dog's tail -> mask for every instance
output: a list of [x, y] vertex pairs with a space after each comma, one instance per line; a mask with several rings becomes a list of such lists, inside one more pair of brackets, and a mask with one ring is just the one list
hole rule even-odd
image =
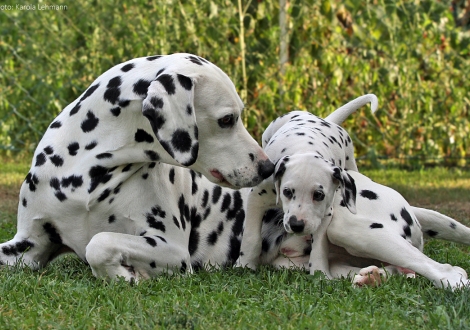
[[373, 114], [378, 108], [378, 100], [375, 94], [366, 94], [355, 99], [351, 101], [337, 109], [335, 111], [325, 118], [326, 121], [334, 123], [340, 126], [349, 116], [360, 108], [368, 103], [371, 103], [371, 110]]
[[422, 228], [421, 228], [424, 235], [428, 237], [437, 238], [463, 244], [470, 245], [470, 228], [469, 228], [455, 220], [438, 212], [424, 208], [412, 207], [412, 209]]

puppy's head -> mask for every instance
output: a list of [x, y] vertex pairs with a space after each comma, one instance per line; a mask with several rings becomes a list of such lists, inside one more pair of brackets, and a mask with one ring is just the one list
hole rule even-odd
[[281, 158], [275, 167], [274, 180], [277, 197], [277, 202], [281, 201], [284, 214], [284, 226], [287, 232], [301, 235], [314, 233], [324, 219], [332, 215], [332, 206], [336, 191], [342, 195], [344, 204], [351, 212], [355, 213], [356, 188], [352, 177], [340, 168], [325, 160], [316, 154], [308, 154], [298, 154]]

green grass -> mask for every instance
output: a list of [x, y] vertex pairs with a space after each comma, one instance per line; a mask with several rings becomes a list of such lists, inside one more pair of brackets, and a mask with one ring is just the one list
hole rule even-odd
[[[325, 280], [318, 274], [311, 276], [298, 271], [276, 270], [266, 266], [255, 272], [236, 269], [198, 273], [190, 276], [163, 276], [134, 285], [119, 281], [108, 283], [93, 277], [90, 269], [74, 256], [69, 255], [59, 259], [41, 271], [3, 267], [0, 271], [0, 329], [50, 328], [59, 329], [251, 329], [360, 329], [364, 328], [385, 329], [469, 329], [470, 289], [452, 291], [435, 288], [426, 278], [408, 279], [397, 275], [378, 288], [353, 288], [347, 279]], [[470, 185], [470, 173], [456, 170], [432, 169], [410, 172], [399, 170], [365, 171], [374, 180], [397, 188], [415, 205], [429, 205], [438, 210], [447, 207], [451, 216], [462, 214], [458, 219], [466, 224], [470, 223], [469, 214], [460, 211], [469, 207], [468, 192]], [[17, 195], [20, 182], [29, 168], [22, 163], [15, 165], [1, 163], [0, 168], [0, 192], [7, 198], [0, 199], [0, 241], [11, 238], [15, 232], [15, 209], [3, 202], [12, 198], [5, 190], [16, 189], [13, 193]], [[438, 241], [431, 241], [426, 244], [425, 253], [441, 262], [448, 262], [470, 270], [469, 247]]]

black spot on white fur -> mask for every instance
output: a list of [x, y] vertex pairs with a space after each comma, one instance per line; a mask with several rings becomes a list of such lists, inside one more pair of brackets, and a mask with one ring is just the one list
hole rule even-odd
[[72, 109], [69, 114], [70, 116], [75, 115], [79, 111], [81, 107], [81, 103], [79, 101]]
[[60, 128], [62, 125], [63, 124], [59, 121], [55, 121], [48, 127], [52, 129], [56, 128]]
[[35, 165], [36, 167], [41, 166], [46, 162], [46, 157], [44, 153], [41, 153], [36, 156], [36, 161]]
[[94, 93], [95, 90], [99, 87], [100, 83], [97, 83], [97, 84], [90, 87], [87, 90], [82, 97], [79, 102], [81, 102], [83, 101]]
[[36, 190], [36, 186], [39, 182], [39, 181], [38, 177], [30, 172], [29, 172], [26, 177], [25, 180], [26, 184], [28, 184], [30, 191], [33, 192]]
[[135, 141], [140, 143], [141, 142], [153, 143], [154, 142], [154, 138], [148, 133], [144, 130], [139, 128], [135, 134]]
[[156, 55], [154, 56], [150, 56], [146, 58], [148, 61], [153, 61], [158, 59], [163, 56], [159, 55]]
[[130, 64], [127, 64], [122, 67], [121, 66], [121, 71], [126, 72], [127, 72], [133, 69], [136, 66], [132, 63], [128, 63]]
[[88, 111], [87, 116], [87, 117], [81, 124], [81, 128], [84, 133], [87, 133], [93, 131], [97, 126], [99, 122], [99, 120], [94, 114], [92, 111]]
[[121, 108], [119, 107], [115, 107], [111, 109], [110, 108], [110, 112], [114, 115], [113, 116], [117, 117], [119, 116], [121, 112]]
[[60, 182], [61, 187], [66, 188], [70, 187], [75, 188], [81, 187], [83, 183], [83, 177], [80, 175], [72, 175], [68, 177], [63, 177]]
[[151, 161], [158, 161], [160, 158], [158, 154], [152, 150], [145, 150], [145, 153]]
[[96, 147], [98, 143], [95, 141], [93, 141], [91, 142], [85, 146], [86, 151], [87, 150], [91, 150]]
[[59, 167], [63, 166], [64, 160], [63, 158], [58, 155], [54, 155], [50, 157], [51, 162], [57, 167]]
[[413, 220], [409, 212], [404, 208], [403, 207], [400, 213], [401, 216], [406, 222], [409, 226], [413, 225]]
[[11, 255], [16, 256], [25, 252], [30, 249], [34, 247], [33, 243], [27, 240], [23, 240], [21, 241], [16, 243], [8, 246], [3, 246], [2, 249], [2, 253], [7, 256]]
[[169, 96], [175, 94], [176, 90], [176, 89], [173, 77], [171, 75], [167, 74], [160, 74], [162, 75], [158, 76], [156, 80], [160, 82], [165, 89]]
[[222, 188], [219, 186], [215, 185], [213, 189], [212, 199], [212, 203], [215, 204], [217, 203], [220, 197], [222, 192]]
[[191, 79], [183, 75], [179, 74], [177, 74], [177, 78], [179, 82], [184, 89], [188, 90], [188, 91], [192, 89], [193, 84]]
[[188, 58], [191, 62], [201, 66], [203, 65], [202, 61], [198, 58], [194, 56], [189, 56]]
[[374, 192], [369, 190], [362, 190], [359, 195], [370, 200], [376, 200], [378, 199], [378, 195]]
[[133, 92], [138, 95], [142, 96], [146, 96], [148, 91], [148, 88], [151, 82], [151, 81], [140, 79], [133, 85]]
[[157, 246], [157, 242], [155, 241], [156, 240], [150, 237], [144, 237], [144, 238], [148, 244], [152, 246], [153, 247]]
[[89, 188], [88, 191], [90, 193], [94, 191], [98, 185], [102, 183], [106, 183], [111, 179], [112, 175], [112, 174], [108, 172], [108, 168], [100, 166], [93, 166], [89, 171], [89, 175], [91, 179], [91, 183]]
[[47, 222], [43, 224], [43, 228], [48, 235], [50, 242], [54, 243], [55, 244], [62, 244], [62, 240], [61, 237], [57, 231], [57, 230], [51, 223]]
[[180, 129], [177, 129], [172, 135], [171, 143], [173, 148], [178, 151], [183, 152], [187, 152], [191, 149], [192, 141], [190, 136], [188, 132], [184, 130]]
[[101, 153], [96, 155], [96, 158], [99, 159], [108, 159], [113, 157], [114, 156], [110, 153], [106, 153], [108, 152], [104, 153]]
[[77, 155], [77, 153], [80, 147], [78, 142], [73, 142], [69, 144], [67, 148], [69, 152], [69, 155], [73, 156]]
[[54, 152], [52, 146], [48, 146], [44, 148], [44, 152], [48, 155], [54, 154], [52, 153]]
[[107, 89], [104, 94], [104, 100], [105, 100], [113, 104], [115, 104], [118, 102], [120, 94], [120, 87], [122, 83], [122, 80], [120, 76], [117, 76], [113, 78], [108, 82]]

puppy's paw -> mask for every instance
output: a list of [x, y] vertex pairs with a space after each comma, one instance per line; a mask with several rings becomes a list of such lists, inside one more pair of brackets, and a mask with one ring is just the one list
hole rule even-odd
[[375, 266], [370, 266], [360, 270], [358, 275], [355, 275], [353, 281], [353, 285], [360, 287], [366, 286], [370, 286], [375, 287], [380, 286], [386, 278], [386, 274], [384, 270], [379, 268]]

